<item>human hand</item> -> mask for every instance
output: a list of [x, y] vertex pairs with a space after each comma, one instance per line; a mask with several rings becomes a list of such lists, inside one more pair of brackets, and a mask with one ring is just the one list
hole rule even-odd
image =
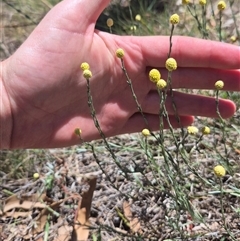
[[[116, 48], [123, 48], [125, 52], [124, 61], [140, 104], [152, 130], [157, 130], [159, 126], [159, 98], [154, 85], [148, 79], [148, 72], [151, 67], [159, 68], [164, 79], [168, 75], [164, 67], [169, 47], [169, 37], [148, 37], [118, 36], [98, 31], [94, 29], [97, 18], [109, 2], [109, 0], [64, 0], [52, 9], [45, 17], [29, 37], [13, 55], [2, 63], [2, 103], [4, 103], [0, 116], [2, 121], [1, 128], [2, 135], [1, 148], [44, 148], [68, 146], [79, 143], [79, 139], [74, 133], [74, 129], [78, 127], [82, 130], [82, 138], [87, 141], [100, 138], [99, 134], [94, 125], [87, 103], [87, 95], [86, 80], [81, 76], [80, 63], [89, 62], [93, 76], [90, 80], [91, 90], [98, 120], [105, 135], [107, 136], [140, 131], [146, 127], [133, 98], [120, 65], [120, 60], [115, 57]], [[215, 81], [220, 79], [224, 81], [226, 90], [240, 91], [240, 48], [226, 44], [191, 38], [174, 36], [172, 56], [178, 61], [178, 68], [173, 74], [173, 88], [206, 89], [213, 89]], [[214, 98], [195, 95], [189, 95], [175, 91], [174, 96], [181, 122], [185, 126], [191, 124], [195, 115], [217, 118], [215, 100]], [[235, 105], [230, 100], [220, 100], [220, 114], [225, 118], [230, 117], [235, 112]], [[171, 97], [166, 104], [173, 127], [178, 127], [171, 104]]]

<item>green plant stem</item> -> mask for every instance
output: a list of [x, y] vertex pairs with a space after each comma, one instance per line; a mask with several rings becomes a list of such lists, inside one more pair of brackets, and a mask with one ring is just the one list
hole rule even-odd
[[219, 41], [222, 42], [222, 11], [219, 11], [219, 27], [218, 31], [219, 35]]
[[102, 166], [101, 163], [101, 162], [97, 156], [96, 152], [95, 151], [94, 145], [93, 145], [89, 143], [85, 143], [89, 146], [90, 146], [91, 150], [93, 154], [93, 156], [98, 165], [102, 172], [103, 173], [105, 174], [106, 178], [109, 182], [112, 187], [119, 192], [124, 196], [127, 198], [127, 196], [119, 190], [119, 188], [114, 185], [110, 177]]
[[124, 61], [122, 57], [121, 59], [121, 67], [124, 74], [126, 78], [126, 80], [131, 90], [132, 95], [137, 106], [138, 111], [140, 112], [147, 127], [149, 128], [149, 125], [147, 120], [144, 114], [141, 106], [140, 103], [139, 103], [133, 87], [132, 82], [129, 76], [125, 67]]
[[226, 131], [225, 124], [226, 126], [225, 122], [220, 113], [219, 106], [219, 90], [217, 90], [216, 93], [216, 101], [215, 99], [216, 105], [216, 111], [220, 120], [222, 133], [222, 139], [224, 147], [225, 157], [224, 159], [228, 166], [229, 168], [230, 164], [228, 158], [228, 153], [226, 143]]
[[233, 8], [234, 0], [229, 0], [230, 2], [230, 7], [232, 15], [232, 16], [234, 23], [237, 36], [239, 44], [240, 46], [240, 34], [239, 27], [237, 23], [236, 15], [234, 13]]
[[206, 6], [204, 6], [206, 5], [202, 6], [202, 35], [203, 39], [207, 39], [208, 33], [207, 35], [206, 24]]
[[223, 187], [223, 183], [221, 177], [220, 180], [220, 196], [221, 194], [220, 199], [221, 211], [223, 224], [224, 228], [228, 234], [232, 239], [232, 240], [236, 241], [235, 237], [233, 235], [229, 229], [227, 225], [225, 216], [224, 212], [223, 203], [223, 194], [224, 196]]
[[96, 112], [94, 106], [91, 93], [89, 79], [86, 79], [87, 83], [87, 89], [88, 101], [88, 105], [90, 109], [92, 118], [94, 122], [94, 124], [98, 131], [100, 135], [103, 140], [106, 147], [106, 148], [110, 154], [116, 165], [122, 170], [127, 177], [127, 171], [126, 173], [127, 168], [123, 170], [121, 165], [115, 154], [109, 144], [107, 140], [106, 141], [106, 137], [101, 128], [97, 118], [96, 116]]
[[[196, 8], [195, 4], [193, 4], [193, 8], [194, 12], [192, 12], [191, 8], [188, 4], [187, 7], [187, 8], [190, 13], [195, 20], [196, 20], [198, 27], [199, 32], [201, 33], [203, 38], [207, 38], [208, 35], [206, 31], [206, 26], [205, 29], [203, 24], [202, 26], [202, 24], [200, 21], [196, 12]], [[204, 6], [202, 6], [202, 17], [206, 15], [206, 11]], [[202, 22], [204, 21], [204, 23], [207, 21], [202, 19]]]
[[176, 25], [172, 24], [170, 36], [170, 42], [168, 56], [166, 57], [170, 58], [171, 53], [172, 49], [172, 39], [174, 28], [174, 26]]

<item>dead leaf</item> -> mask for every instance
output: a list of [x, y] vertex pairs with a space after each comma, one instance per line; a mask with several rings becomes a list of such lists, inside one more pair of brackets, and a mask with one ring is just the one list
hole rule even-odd
[[68, 225], [69, 224], [60, 217], [58, 220], [58, 225], [57, 223], [58, 227], [57, 236], [54, 240], [55, 241], [66, 241], [71, 240], [72, 230], [73, 232], [73, 227]]
[[239, 154], [240, 154], [240, 150], [239, 149], [235, 149], [235, 152]]
[[4, 217], [8, 217], [17, 218], [22, 217], [22, 218], [30, 216], [32, 213], [31, 211], [27, 211], [23, 212], [13, 211], [15, 212], [8, 212], [4, 213]]
[[14, 209], [21, 209], [28, 210], [34, 207], [37, 208], [43, 208], [47, 205], [39, 201], [40, 199], [44, 200], [46, 199], [46, 195], [44, 194], [40, 195], [38, 194], [34, 194], [30, 196], [24, 196], [18, 197], [17, 195], [13, 195], [3, 201], [3, 207], [2, 214], [0, 211], [0, 215], [2, 215], [7, 212]]
[[92, 178], [94, 179], [89, 180], [88, 184], [90, 185], [89, 190], [82, 195], [82, 199], [83, 200], [79, 201], [79, 207], [76, 215], [76, 219], [75, 223], [72, 237], [72, 241], [87, 241], [89, 234], [89, 230], [88, 226], [90, 225], [89, 219], [90, 215], [91, 206], [93, 194], [96, 187], [96, 177]]
[[134, 233], [140, 233], [142, 232], [140, 222], [138, 219], [139, 218], [133, 217], [132, 212], [130, 208], [130, 204], [126, 201], [124, 201], [123, 204], [123, 211], [126, 218], [128, 219], [129, 223], [129, 227], [133, 232]]

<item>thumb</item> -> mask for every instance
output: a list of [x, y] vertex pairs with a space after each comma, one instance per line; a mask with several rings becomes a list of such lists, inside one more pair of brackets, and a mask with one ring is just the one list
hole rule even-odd
[[92, 31], [95, 26], [95, 24], [99, 16], [102, 12], [107, 6], [111, 0], [64, 0], [54, 7], [45, 18], [46, 23], [50, 24], [54, 27], [62, 29], [63, 28], [70, 31], [81, 32], [85, 32], [90, 26]]

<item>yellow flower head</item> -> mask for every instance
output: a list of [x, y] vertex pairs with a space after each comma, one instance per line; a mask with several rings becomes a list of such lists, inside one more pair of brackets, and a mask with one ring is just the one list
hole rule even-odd
[[169, 20], [171, 24], [174, 24], [172, 25], [177, 24], [179, 23], [179, 15], [177, 14], [173, 14], [172, 16], [171, 14], [170, 20]]
[[139, 14], [138, 13], [135, 17], [136, 22], [137, 21], [141, 21], [141, 15]]
[[160, 72], [156, 69], [152, 69], [149, 73], [149, 79], [154, 83], [156, 83], [160, 80], [161, 76]]
[[120, 48], [119, 47], [116, 51], [116, 56], [119, 58], [123, 58], [124, 56], [124, 50]]
[[114, 22], [112, 18], [108, 18], [106, 22], [106, 23], [109, 28], [113, 26], [114, 24]]
[[191, 0], [182, 0], [182, 4], [188, 4], [190, 1]]
[[219, 90], [223, 88], [224, 86], [224, 82], [221, 80], [219, 80], [215, 82], [215, 89]]
[[81, 130], [80, 128], [76, 128], [74, 131], [74, 132], [77, 136], [81, 136], [82, 131]]
[[199, 4], [203, 6], [206, 5], [206, 0], [199, 0]]
[[34, 179], [38, 179], [40, 177], [39, 173], [34, 173], [33, 176]]
[[92, 72], [88, 69], [87, 69], [83, 71], [83, 74], [84, 78], [88, 79], [92, 77]]
[[230, 41], [231, 39], [232, 44], [233, 43], [237, 41], [237, 37], [235, 36], [231, 36]]
[[164, 89], [167, 85], [166, 81], [163, 79], [159, 79], [161, 80], [158, 80], [156, 84], [157, 88], [161, 90], [162, 89]]
[[137, 28], [136, 25], [134, 25], [130, 27], [130, 30], [134, 32], [138, 29]]
[[80, 69], [84, 70], [82, 71], [90, 69], [90, 67], [88, 63], [87, 62], [83, 62], [80, 67], [82, 68]]
[[168, 71], [172, 71], [177, 69], [177, 63], [175, 59], [173, 58], [168, 58], [165, 64], [165, 66]]
[[225, 1], [219, 1], [217, 7], [218, 5], [218, 10], [221, 11], [223, 11], [226, 7], [226, 5]]
[[206, 126], [202, 128], [202, 133], [203, 135], [207, 135], [211, 133], [209, 132], [211, 132], [209, 127]]
[[193, 135], [197, 134], [198, 132], [198, 128], [194, 126], [188, 126], [187, 128], [188, 134]]
[[226, 175], [226, 171], [224, 167], [220, 165], [218, 165], [214, 167], [214, 174], [218, 177], [220, 178]]
[[142, 135], [146, 137], [151, 135], [149, 130], [147, 129], [143, 129], [142, 131]]

